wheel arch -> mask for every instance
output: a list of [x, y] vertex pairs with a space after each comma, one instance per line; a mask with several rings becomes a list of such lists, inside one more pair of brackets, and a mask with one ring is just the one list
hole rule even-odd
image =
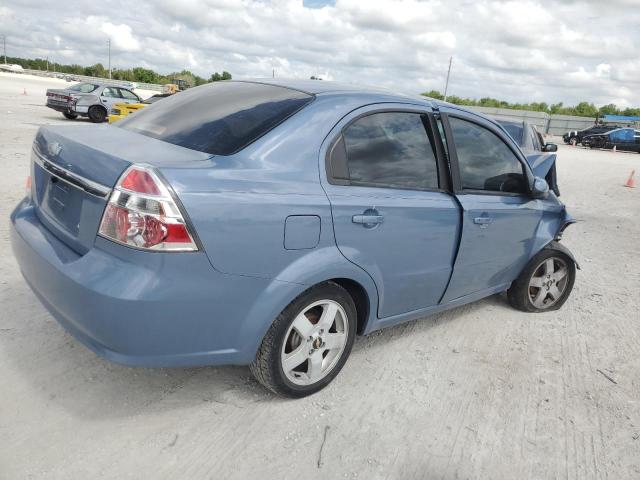
[[239, 329], [239, 343], [243, 344], [242, 363], [250, 363], [254, 359], [262, 340], [278, 315], [292, 302], [298, 297], [311, 288], [322, 283], [333, 282], [338, 284], [348, 292], [356, 306], [357, 318], [357, 335], [363, 335], [367, 333], [375, 322], [378, 302], [378, 292], [372, 278], [359, 267], [345, 260], [342, 268], [324, 272], [324, 276], [317, 273], [302, 283], [295, 283], [273, 279], [255, 304], [250, 310]]

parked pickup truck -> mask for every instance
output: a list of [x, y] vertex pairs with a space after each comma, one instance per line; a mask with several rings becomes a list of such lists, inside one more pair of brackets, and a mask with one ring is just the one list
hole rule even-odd
[[47, 97], [46, 106], [62, 113], [68, 119], [74, 119], [80, 116], [88, 117], [93, 123], [100, 123], [105, 121], [110, 110], [117, 103], [138, 103], [143, 100], [130, 90], [119, 86], [96, 83], [79, 83], [68, 88], [62, 89], [47, 89]]

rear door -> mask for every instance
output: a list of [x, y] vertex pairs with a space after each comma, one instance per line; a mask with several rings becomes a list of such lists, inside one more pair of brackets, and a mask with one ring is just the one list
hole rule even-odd
[[403, 104], [386, 104], [363, 108], [351, 113], [336, 126], [323, 146], [322, 156], [326, 151], [326, 169], [321, 169], [323, 185], [331, 203], [336, 244], [345, 257], [368, 272], [375, 282], [379, 293], [378, 317], [384, 318], [437, 304], [444, 293], [451, 274], [459, 233], [459, 210], [454, 198], [447, 191], [448, 173], [429, 127], [436, 122], [428, 110]]
[[530, 257], [537, 227], [542, 217], [542, 202], [532, 198], [529, 192], [532, 175], [521, 152], [512, 140], [491, 122], [477, 116], [456, 110], [442, 108], [442, 119], [451, 161], [454, 190], [463, 209], [461, 242], [450, 284], [442, 302], [450, 301], [463, 296], [507, 285], [518, 275]]

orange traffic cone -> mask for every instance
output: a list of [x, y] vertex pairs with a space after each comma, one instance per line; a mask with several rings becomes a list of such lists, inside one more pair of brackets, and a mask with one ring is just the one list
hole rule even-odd
[[632, 170], [627, 181], [624, 186], [630, 188], [635, 188], [635, 180], [634, 178], [635, 174], [635, 170], [636, 169]]
[[27, 95], [27, 93], [26, 88], [23, 88], [23, 95]]

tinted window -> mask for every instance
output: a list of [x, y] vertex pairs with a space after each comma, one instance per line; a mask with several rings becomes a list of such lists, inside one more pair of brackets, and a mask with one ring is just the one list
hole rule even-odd
[[438, 188], [438, 179], [436, 159], [425, 129], [421, 115], [416, 113], [394, 112], [386, 112], [374, 114], [358, 119], [347, 128], [343, 134], [346, 148], [349, 179], [354, 184], [412, 189]]
[[537, 131], [536, 131], [534, 126], [531, 126], [529, 130], [530, 131], [531, 141], [534, 150], [539, 151], [543, 150], [539, 140]]
[[463, 189], [483, 190], [518, 193], [523, 193], [527, 191], [527, 185], [522, 166], [510, 148], [496, 135], [490, 131], [473, 123], [456, 118], [449, 118], [457, 154], [461, 180]]
[[180, 146], [216, 155], [229, 155], [243, 148], [263, 135], [313, 100], [313, 96], [294, 90], [276, 86], [244, 82], [217, 82], [185, 91], [168, 97], [153, 107], [144, 109], [120, 122], [120, 127]]
[[521, 123], [509, 122], [505, 122], [501, 121], [499, 122], [518, 145], [523, 145], [523, 129], [524, 125]]
[[81, 83], [68, 88], [68, 90], [83, 93], [88, 93], [92, 92], [98, 88], [98, 85], [87, 83]]

